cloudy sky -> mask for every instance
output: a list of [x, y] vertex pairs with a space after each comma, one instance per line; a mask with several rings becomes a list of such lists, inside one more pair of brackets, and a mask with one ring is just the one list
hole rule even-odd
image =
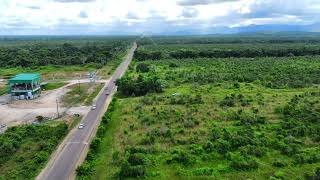
[[186, 33], [203, 34], [235, 32], [250, 27], [269, 27], [269, 29], [294, 30], [320, 31], [320, 0], [0, 0], [0, 35], [67, 35], [71, 34], [78, 35], [86, 35], [95, 34], [99, 35], [118, 34], [155, 34]]

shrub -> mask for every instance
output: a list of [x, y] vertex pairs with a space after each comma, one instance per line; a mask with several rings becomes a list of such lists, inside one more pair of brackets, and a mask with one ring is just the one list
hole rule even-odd
[[144, 155], [145, 154], [137, 153], [133, 153], [135, 154], [130, 154], [129, 158], [128, 156], [128, 162], [131, 163], [129, 164], [134, 166], [137, 165], [144, 165], [146, 161]]
[[106, 132], [106, 128], [103, 126], [99, 126], [98, 128], [97, 135], [95, 136], [99, 137], [103, 137]]
[[101, 143], [101, 139], [99, 138], [94, 138], [91, 143], [90, 145], [90, 149], [94, 152], [95, 152], [95, 153], [99, 151]]
[[202, 168], [195, 168], [197, 169], [193, 170], [193, 174], [197, 176], [211, 176], [213, 174], [214, 170], [213, 168], [208, 167], [204, 167]]
[[92, 167], [91, 163], [85, 162], [80, 166], [76, 169], [76, 171], [77, 175], [81, 177], [89, 176], [92, 172]]
[[289, 144], [283, 144], [280, 146], [280, 150], [282, 154], [290, 156], [297, 154], [301, 148], [300, 146], [296, 144], [291, 143]]
[[193, 144], [189, 147], [190, 149], [191, 154], [197, 155], [201, 155], [204, 151], [202, 147], [203, 146], [201, 146], [197, 144]]
[[294, 162], [297, 164], [303, 164], [308, 163], [310, 164], [320, 162], [320, 159], [319, 148], [310, 148], [305, 150], [300, 153], [293, 156]]
[[143, 137], [140, 143], [142, 145], [151, 145], [155, 143], [155, 137], [153, 136], [148, 135], [144, 137]]
[[207, 152], [209, 153], [214, 151], [215, 149], [214, 145], [211, 141], [207, 141], [203, 146], [203, 149]]
[[213, 128], [211, 131], [210, 136], [210, 140], [213, 141], [217, 140], [218, 139], [223, 135], [220, 134], [222, 134], [221, 130], [218, 128]]
[[277, 167], [281, 168], [286, 166], [287, 164], [284, 162], [280, 160], [276, 160], [271, 164], [275, 167]]
[[133, 166], [131, 166], [129, 162], [125, 160], [122, 164], [120, 170], [119, 174], [120, 178], [130, 178], [128, 177], [136, 178], [140, 178], [144, 176], [145, 174], [145, 167], [141, 165]]
[[34, 162], [38, 164], [45, 163], [43, 162], [47, 161], [47, 159], [49, 155], [47, 152], [42, 151], [38, 153], [37, 153], [33, 159]]
[[149, 65], [145, 63], [139, 63], [136, 67], [136, 71], [139, 72], [140, 72], [144, 73], [149, 72], [150, 68], [149, 70]]
[[236, 104], [235, 96], [233, 93], [231, 96], [227, 96], [220, 102], [220, 106], [223, 107], [227, 106], [228, 107], [234, 107]]
[[230, 143], [227, 141], [222, 139], [218, 139], [214, 144], [214, 146], [218, 153], [222, 154], [226, 154], [229, 150], [230, 152], [231, 147]]
[[112, 159], [113, 163], [118, 163], [120, 159], [120, 152], [118, 151], [114, 151], [112, 154]]
[[184, 165], [189, 165], [192, 161], [190, 155], [184, 151], [180, 149], [176, 149], [171, 153], [171, 157], [167, 160], [167, 163], [171, 163], [175, 162], [180, 163]]
[[305, 177], [306, 180], [319, 180], [320, 178], [320, 168], [317, 168], [314, 174], [315, 175], [312, 175], [306, 174]]
[[230, 166], [236, 170], [247, 170], [256, 169], [258, 168], [258, 164], [255, 160], [248, 156], [243, 156], [238, 152], [234, 153], [229, 153], [228, 155], [230, 158], [230, 162], [231, 160]]
[[246, 155], [254, 156], [259, 157], [261, 157], [265, 155], [267, 150], [267, 149], [260, 146], [246, 145], [248, 146], [244, 146], [240, 148], [240, 150], [241, 154]]
[[42, 122], [44, 119], [44, 117], [42, 116], [36, 116], [36, 120], [39, 122]]
[[279, 171], [275, 172], [273, 176], [272, 175], [271, 179], [275, 179], [280, 180], [285, 179], [285, 177], [286, 177], [284, 172], [282, 171]]
[[142, 96], [148, 94], [146, 93], [156, 92], [158, 93], [163, 91], [161, 83], [158, 77], [154, 76], [145, 76], [139, 75], [139, 77], [137, 78], [126, 76], [122, 78], [117, 80], [116, 83], [120, 92], [124, 95], [127, 96]]
[[171, 62], [170, 61], [169, 67], [172, 68], [178, 67], [178, 64]]

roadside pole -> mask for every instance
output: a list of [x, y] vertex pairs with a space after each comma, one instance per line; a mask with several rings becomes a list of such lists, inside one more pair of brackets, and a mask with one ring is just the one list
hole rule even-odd
[[56, 104], [57, 114], [57, 118], [59, 118], [59, 106], [58, 99], [56, 99]]

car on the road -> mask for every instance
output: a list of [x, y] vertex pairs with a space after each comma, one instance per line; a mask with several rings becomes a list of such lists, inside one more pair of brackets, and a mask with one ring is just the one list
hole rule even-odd
[[84, 128], [84, 124], [82, 123], [81, 122], [78, 128], [79, 129], [83, 129]]
[[96, 109], [96, 104], [93, 104], [91, 109], [94, 110]]
[[106, 95], [108, 96], [109, 94], [107, 91]]

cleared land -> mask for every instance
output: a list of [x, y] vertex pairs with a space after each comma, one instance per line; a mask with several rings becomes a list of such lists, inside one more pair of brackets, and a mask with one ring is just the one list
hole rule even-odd
[[[56, 89], [43, 92], [40, 98], [33, 100], [29, 100], [9, 101], [10, 104], [0, 105], [0, 111], [2, 112], [0, 115], [0, 124], [5, 124], [8, 126], [16, 125], [33, 122], [37, 116], [41, 116], [49, 118], [55, 118], [57, 115], [57, 110], [56, 108], [58, 99], [59, 110], [60, 116], [64, 113], [72, 115], [77, 114], [85, 115], [89, 110], [92, 103], [94, 99], [101, 89], [104, 83], [109, 81], [98, 81], [95, 85], [88, 82], [90, 81], [86, 79], [84, 80], [72, 80], [62, 84], [58, 83], [58, 86], [65, 84], [65, 85]], [[80, 81], [80, 92], [79, 89], [79, 83]], [[50, 87], [50, 84], [47, 85]]]

